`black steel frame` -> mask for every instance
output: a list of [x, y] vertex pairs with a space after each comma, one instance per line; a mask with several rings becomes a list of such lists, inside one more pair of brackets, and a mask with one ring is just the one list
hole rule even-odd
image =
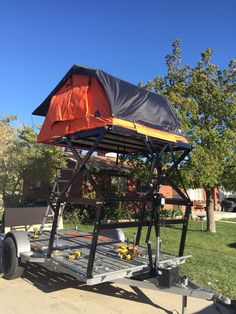
[[[60, 204], [66, 201], [70, 202], [69, 190], [76, 177], [85, 173], [88, 177], [96, 193], [97, 198], [94, 200], [89, 200], [89, 204], [93, 204], [96, 210], [96, 215], [87, 269], [87, 279], [92, 277], [98, 237], [102, 229], [137, 227], [136, 245], [139, 244], [143, 226], [147, 226], [146, 242], [148, 250], [149, 258], [150, 274], [157, 274], [158, 261], [158, 257], [153, 261], [150, 237], [152, 228], [154, 225], [157, 242], [160, 238], [160, 226], [168, 224], [183, 224], [181, 238], [179, 248], [179, 255], [183, 257], [188, 224], [192, 203], [183, 187], [184, 192], [172, 182], [170, 176], [175, 170], [178, 174], [178, 166], [190, 152], [191, 146], [184, 143], [174, 143], [160, 140], [139, 134], [129, 130], [112, 126], [99, 128], [93, 130], [80, 132], [57, 140], [57, 144], [61, 144], [69, 148], [77, 161], [77, 165], [70, 180], [64, 187], [59, 196], [54, 195], [54, 199], [50, 198], [49, 203], [54, 212], [54, 216], [47, 255], [50, 259], [53, 249], [53, 245], [57, 229], [57, 223], [59, 215]], [[90, 169], [87, 163], [89, 159], [96, 150], [107, 150], [124, 154], [138, 154], [149, 159], [150, 167], [148, 181], [148, 190], [143, 197], [107, 197], [101, 192], [97, 183], [93, 177]], [[103, 222], [103, 211], [104, 207], [108, 201], [132, 201], [140, 204], [141, 215], [138, 221], [108, 223]], [[160, 187], [164, 181], [168, 182], [175, 190], [178, 193], [180, 198], [165, 198], [165, 204], [182, 205], [186, 207], [185, 213], [183, 219], [166, 221], [161, 219], [160, 212], [162, 205], [163, 196], [160, 192]], [[163, 156], [169, 151], [171, 154], [173, 164], [165, 172], [163, 169]], [[77, 147], [81, 147], [89, 150], [85, 156], [81, 158], [77, 151]], [[151, 204], [151, 209], [149, 219], [144, 219], [148, 203]], [[88, 200], [77, 199], [77, 203], [86, 204]], [[181, 155], [176, 160], [175, 156], [175, 152]], [[157, 176], [153, 175], [156, 168]]]

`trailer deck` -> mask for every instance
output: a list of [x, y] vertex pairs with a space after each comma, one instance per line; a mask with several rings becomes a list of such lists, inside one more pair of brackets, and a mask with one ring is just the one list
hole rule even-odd
[[[34, 252], [33, 256], [40, 256], [45, 258], [44, 263], [52, 263], [61, 271], [73, 274], [77, 279], [86, 282], [86, 284], [91, 285], [113, 280], [120, 278], [130, 277], [141, 273], [150, 271], [148, 251], [145, 247], [140, 247], [143, 256], [136, 256], [134, 259], [130, 260], [121, 259], [114, 250], [121, 242], [104, 236], [99, 236], [97, 246], [96, 254], [93, 267], [93, 275], [91, 279], [87, 275], [88, 259], [90, 251], [92, 236], [92, 234], [69, 229], [64, 229], [62, 230], [58, 230], [53, 252], [50, 259], [46, 257], [50, 235], [50, 231], [44, 231], [38, 240], [33, 238], [32, 239], [33, 233], [30, 234], [32, 251]], [[159, 266], [161, 267], [168, 264], [170, 265], [183, 263], [184, 260], [169, 254], [160, 252]], [[68, 255], [73, 251], [79, 251], [81, 252], [81, 257], [77, 259], [69, 260]], [[155, 258], [155, 253], [153, 250], [153, 258]]]

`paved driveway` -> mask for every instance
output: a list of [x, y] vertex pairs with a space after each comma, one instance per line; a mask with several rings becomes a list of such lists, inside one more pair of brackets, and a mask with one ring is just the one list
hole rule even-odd
[[[7, 314], [35, 314], [39, 313], [54, 314], [77, 314], [82, 313], [97, 314], [101, 313], [106, 314], [134, 314], [181, 313], [181, 296], [178, 296], [149, 290], [134, 288], [118, 284], [105, 283], [91, 287], [84, 285], [68, 275], [54, 273], [49, 271], [44, 268], [34, 264], [30, 264], [27, 269], [23, 278], [9, 281], [0, 278], [0, 313]], [[192, 298], [188, 298], [188, 313], [219, 314], [212, 302]], [[221, 308], [222, 313], [233, 313], [226, 309]]]

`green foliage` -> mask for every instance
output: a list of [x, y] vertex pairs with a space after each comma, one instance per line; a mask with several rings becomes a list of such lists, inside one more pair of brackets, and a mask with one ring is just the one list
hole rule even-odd
[[[124, 207], [118, 202], [108, 203], [104, 209], [104, 220], [107, 221], [111, 220], [114, 221], [131, 220], [135, 220], [139, 217], [140, 211], [135, 210], [132, 203], [126, 203]], [[81, 224], [90, 224], [94, 222], [95, 218], [95, 209], [91, 206], [83, 207], [85, 206], [80, 206], [74, 207], [72, 206], [66, 210], [63, 217], [66, 224], [67, 225], [75, 226]], [[161, 212], [161, 218], [175, 218], [183, 215], [183, 212], [179, 209], [162, 209]], [[150, 217], [150, 211], [147, 210], [145, 219]]]
[[16, 120], [15, 116], [0, 117], [0, 129], [1, 133], [0, 140], [0, 194], [4, 200], [6, 196], [10, 191], [14, 194], [16, 190], [18, 185], [20, 184], [20, 180], [18, 180], [18, 167], [21, 162], [21, 160], [19, 156], [20, 152], [20, 147], [16, 145], [17, 135], [17, 131], [11, 124], [12, 121]]
[[22, 173], [24, 180], [28, 183], [33, 183], [39, 180], [46, 183], [51, 183], [56, 175], [56, 169], [63, 166], [65, 162], [63, 158], [63, 153], [62, 149], [52, 145], [48, 145], [37, 143], [37, 135], [35, 131], [30, 127], [25, 125], [18, 129], [18, 144], [21, 148], [22, 153], [22, 157], [24, 164], [24, 168], [22, 169]]
[[186, 186], [193, 188], [204, 188], [207, 196], [206, 207], [208, 214], [208, 225], [209, 231], [215, 232], [215, 227], [213, 213], [212, 195], [214, 187], [222, 186], [230, 190], [236, 190], [235, 168], [236, 160], [236, 95], [236, 60], [231, 60], [228, 67], [222, 70], [216, 65], [212, 63], [213, 49], [209, 48], [202, 52], [200, 60], [196, 65], [182, 65], [181, 42], [177, 39], [173, 44], [173, 49], [172, 54], [166, 56], [167, 74], [162, 77], [157, 77], [150, 81], [145, 85], [141, 84], [143, 87], [168, 97], [171, 102], [180, 121], [183, 132], [186, 134], [193, 147], [189, 161], [184, 164], [181, 172]]
[[160, 216], [163, 218], [167, 217], [170, 218], [175, 218], [181, 216], [182, 218], [183, 214], [183, 213], [181, 209], [165, 209], [161, 210]]
[[128, 166], [129, 166], [130, 171], [129, 176], [133, 178], [134, 179], [139, 179], [141, 178], [143, 182], [146, 182], [148, 174], [148, 170], [149, 164], [147, 159], [136, 155], [131, 155], [126, 157], [126, 161]]
[[172, 54], [166, 56], [166, 62], [168, 70], [167, 75], [163, 77], [157, 77], [147, 83], [144, 87], [155, 92], [160, 93], [169, 98], [180, 120], [183, 130], [186, 134], [194, 148], [191, 154], [191, 158], [184, 168], [184, 174], [185, 182], [189, 187], [196, 188], [212, 188], [219, 185], [223, 185], [227, 188], [227, 180], [223, 180], [225, 176], [236, 169], [231, 166], [235, 165], [236, 137], [235, 129], [236, 121], [236, 60], [231, 60], [227, 69], [222, 70], [216, 65], [212, 63], [213, 50], [209, 48], [204, 51], [201, 55], [201, 59], [196, 66], [182, 65], [181, 56], [181, 42], [177, 39], [173, 44], [173, 49]]
[[87, 219], [83, 219], [82, 214], [81, 216], [81, 211], [77, 208], [71, 208], [70, 210], [66, 210], [64, 213], [63, 218], [63, 222], [65, 226], [69, 226], [71, 228], [76, 228], [80, 223], [83, 224], [87, 224]]
[[[80, 205], [76, 205], [78, 206], [70, 206], [65, 212], [63, 216], [64, 220], [67, 225], [69, 225], [69, 224], [73, 226], [80, 224], [78, 223], [85, 224], [90, 224], [94, 222], [95, 218], [95, 208], [91, 206], [87, 206], [87, 207]], [[124, 220], [128, 220], [137, 218], [137, 215], [135, 211], [131, 205], [127, 204], [125, 206], [121, 206], [120, 202], [108, 202], [105, 207], [104, 209], [103, 216], [105, 221], [114, 220], [112, 221]]]
[[64, 162], [63, 159], [63, 152], [60, 148], [43, 144], [39, 144], [36, 140], [37, 134], [31, 127], [23, 125], [22, 127], [16, 128], [10, 123], [15, 120], [16, 116], [7, 116], [0, 119], [1, 138], [0, 139], [0, 193], [4, 201], [8, 199], [13, 200], [22, 197], [23, 191], [23, 182], [28, 185], [37, 181], [46, 182], [50, 183], [53, 179], [55, 174], [56, 168], [62, 166]]

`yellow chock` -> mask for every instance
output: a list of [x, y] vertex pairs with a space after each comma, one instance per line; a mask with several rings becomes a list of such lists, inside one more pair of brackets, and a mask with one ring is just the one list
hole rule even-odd
[[34, 231], [33, 238], [37, 239], [38, 237], [39, 239], [39, 229], [38, 228], [34, 228], [33, 231]]

